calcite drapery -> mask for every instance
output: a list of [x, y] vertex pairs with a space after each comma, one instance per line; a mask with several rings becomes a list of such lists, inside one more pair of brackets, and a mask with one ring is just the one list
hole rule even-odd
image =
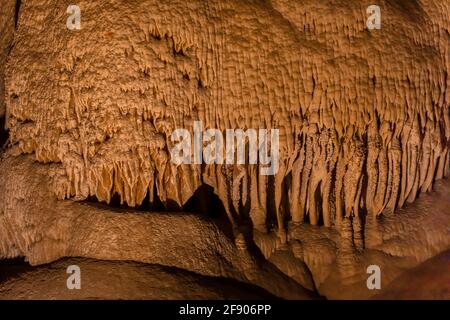
[[[353, 218], [355, 234], [363, 227], [359, 218], [362, 212], [374, 217], [383, 213], [388, 215], [407, 201], [413, 201], [419, 192], [430, 190], [433, 181], [448, 175], [450, 127], [449, 100], [449, 3], [444, 1], [382, 2], [383, 23], [380, 30], [368, 31], [365, 26], [367, 2], [269, 1], [147, 1], [78, 1], [82, 15], [82, 29], [71, 31], [65, 28], [67, 1], [24, 1], [7, 73], [7, 125], [10, 131], [11, 153], [34, 153], [38, 162], [57, 163], [54, 191], [61, 198], [85, 199], [90, 195], [108, 203], [115, 193], [130, 206], [140, 205], [148, 195], [151, 202], [156, 194], [164, 203], [173, 202], [182, 206], [202, 183], [212, 185], [222, 201], [233, 223], [249, 214], [256, 227], [263, 229], [273, 221], [283, 235], [286, 221], [301, 222], [306, 219], [312, 224], [339, 225], [344, 218]], [[280, 169], [275, 177], [262, 177], [251, 165], [173, 165], [168, 150], [173, 144], [169, 137], [175, 128], [191, 129], [195, 120], [201, 120], [205, 128], [280, 128]]]

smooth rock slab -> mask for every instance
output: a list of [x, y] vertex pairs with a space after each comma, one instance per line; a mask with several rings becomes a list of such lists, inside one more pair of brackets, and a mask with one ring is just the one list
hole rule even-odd
[[[261, 288], [230, 279], [203, 276], [180, 269], [125, 261], [109, 261], [75, 258], [62, 259], [50, 264], [34, 267], [22, 264], [0, 264], [0, 299], [124, 299], [272, 299], [276, 297]], [[81, 270], [81, 289], [69, 290], [65, 284], [70, 274], [66, 273], [67, 267], [71, 265], [78, 265]]]

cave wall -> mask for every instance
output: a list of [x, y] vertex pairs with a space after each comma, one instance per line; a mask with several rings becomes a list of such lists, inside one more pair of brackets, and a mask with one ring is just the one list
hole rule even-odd
[[5, 90], [5, 72], [8, 55], [11, 49], [17, 16], [18, 4], [16, 0], [2, 0], [0, 3], [0, 75], [0, 148], [3, 146], [7, 139], [7, 133], [5, 129], [5, 115], [6, 111]]
[[[383, 25], [381, 30], [369, 31], [365, 26], [367, 3], [267, 1], [193, 1], [188, 4], [183, 1], [162, 2], [149, 0], [137, 2], [109, 1], [94, 2], [80, 1], [82, 30], [68, 30], [65, 25], [67, 1], [23, 1], [14, 48], [10, 54], [6, 81], [8, 120], [12, 146], [10, 154], [33, 153], [39, 162], [59, 164], [52, 169], [54, 193], [61, 199], [73, 198], [81, 201], [93, 195], [100, 201], [110, 202], [115, 193], [126, 204], [132, 207], [147, 201], [153, 202], [155, 191], [163, 203], [185, 204], [202, 184], [210, 185], [220, 198], [233, 225], [250, 218], [255, 227], [263, 230], [274, 225], [284, 239], [287, 222], [340, 227], [342, 219], [351, 219], [351, 231], [358, 247], [362, 247], [365, 216], [392, 215], [396, 208], [414, 200], [420, 192], [431, 190], [433, 181], [448, 175], [450, 126], [448, 80], [448, 3], [437, 1], [404, 2], [382, 1]], [[171, 135], [176, 128], [193, 129], [193, 122], [199, 120], [207, 128], [278, 128], [280, 132], [280, 168], [274, 177], [260, 176], [256, 165], [176, 165], [170, 160]]]

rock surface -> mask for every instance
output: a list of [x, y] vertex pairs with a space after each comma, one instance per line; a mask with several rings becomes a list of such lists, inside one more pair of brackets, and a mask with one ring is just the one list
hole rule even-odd
[[[450, 248], [450, 54], [450, 2], [437, 0], [381, 1], [382, 25], [380, 30], [366, 29], [368, 1], [306, 0], [156, 1], [80, 0], [81, 30], [66, 29], [68, 0], [0, 0], [0, 125], [5, 118], [10, 140], [0, 159], [0, 258], [24, 257], [33, 267], [67, 257], [79, 257], [120, 262], [97, 262], [92, 265], [135, 269], [124, 260], [174, 267], [197, 275], [191, 277], [220, 277], [261, 287], [277, 297], [295, 299], [317, 298], [319, 294], [331, 298], [368, 298], [376, 294], [365, 287], [367, 264], [381, 265], [386, 286], [402, 273]], [[176, 164], [171, 160], [172, 132], [181, 127], [192, 133], [197, 120], [207, 129], [280, 129], [279, 168], [274, 176], [259, 175], [262, 164]], [[220, 209], [212, 208], [213, 196], [199, 191], [209, 188], [218, 198]], [[186, 210], [192, 205], [216, 213], [216, 219], [195, 210]], [[218, 294], [196, 286], [197, 293]]]
[[[8, 56], [12, 48], [13, 42], [13, 37], [15, 28], [16, 18], [16, 0], [2, 0], [0, 3], [0, 69], [0, 119], [4, 117], [6, 109], [5, 96], [5, 69]], [[3, 141], [2, 137], [0, 136], [0, 142]], [[0, 135], [3, 134], [2, 130], [0, 130]]]
[[[263, 229], [273, 224], [283, 238], [287, 221], [322, 224], [339, 228], [342, 220], [351, 219], [350, 236], [357, 247], [364, 247], [364, 213], [374, 218], [382, 214], [391, 216], [396, 208], [414, 200], [420, 192], [431, 190], [433, 181], [448, 175], [450, 127], [449, 96], [448, 18], [450, 11], [448, 2], [425, 0], [411, 5], [383, 2], [383, 26], [381, 30], [367, 31], [365, 23], [369, 2], [311, 1], [294, 3], [287, 1], [163, 1], [149, 0], [136, 2], [80, 1], [82, 30], [69, 31], [65, 26], [67, 1], [23, 1], [14, 48], [10, 54], [6, 80], [8, 117], [7, 122], [13, 147], [10, 153], [33, 153], [40, 163], [56, 163], [51, 169], [54, 179], [53, 192], [61, 199], [74, 198], [79, 200], [94, 196], [100, 201], [110, 202], [114, 195], [131, 207], [159, 198], [166, 206], [182, 207], [203, 183], [213, 187], [234, 225], [249, 216], [256, 227]], [[169, 152], [175, 143], [169, 138], [177, 127], [193, 131], [194, 121], [201, 121], [205, 130], [209, 128], [227, 129], [276, 128], [280, 130], [280, 168], [273, 179], [259, 175], [256, 165], [175, 165]]]
[[383, 293], [375, 296], [375, 299], [389, 299], [422, 300], [426, 299], [443, 300], [450, 300], [450, 251], [447, 251], [422, 263], [418, 266], [405, 272], [390, 283]]
[[58, 201], [49, 186], [48, 168], [32, 160], [30, 156], [4, 158], [0, 165], [0, 175], [6, 179], [0, 181], [0, 225], [0, 257], [9, 258], [24, 256], [31, 265], [38, 265], [48, 263], [64, 257], [83, 257], [107, 260], [129, 260], [174, 267], [209, 276], [232, 278], [239, 281], [255, 284], [267, 290], [278, 297], [294, 299], [307, 299], [316, 297], [313, 293], [307, 290], [266, 261], [262, 256], [236, 247], [234, 241], [227, 236], [212, 219], [191, 213], [149, 212], [139, 212], [131, 210], [113, 210], [109, 207], [69, 201]]
[[[0, 265], [0, 271], [2, 275], [9, 270], [9, 276], [5, 279], [0, 279], [0, 299], [114, 299], [179, 299], [183, 300], [200, 299], [272, 299], [276, 298], [260, 288], [228, 279], [202, 276], [178, 269], [132, 262], [118, 261], [105, 261], [69, 258], [37, 267], [29, 267], [13, 265]], [[69, 276], [66, 272], [67, 266], [78, 265], [81, 271], [81, 290], [68, 290], [66, 283]]]

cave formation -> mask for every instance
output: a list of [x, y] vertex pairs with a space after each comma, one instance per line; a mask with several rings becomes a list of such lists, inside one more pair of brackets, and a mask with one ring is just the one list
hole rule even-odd
[[[182, 298], [279, 297], [286, 299], [408, 297], [412, 291], [401, 291], [401, 281], [417, 270], [418, 275], [444, 284], [446, 265], [439, 274], [422, 271], [433, 262], [446, 264], [441, 255], [450, 255], [450, 90], [450, 2], [434, 0], [380, 0], [382, 27], [371, 31], [366, 26], [368, 1], [267, 0], [223, 1], [77, 1], [82, 16], [79, 31], [66, 28], [68, 1], [0, 0], [0, 107], [2, 152], [0, 166], [0, 260], [0, 273], [16, 266], [12, 259], [28, 271], [26, 279], [15, 274], [0, 279], [0, 298], [52, 298], [180, 298], [180, 291], [138, 291], [133, 274], [182, 286], [188, 280], [199, 284], [193, 292], [183, 292]], [[274, 175], [260, 175], [261, 164], [178, 164], [171, 161], [172, 133], [179, 127], [191, 133], [199, 120], [205, 129], [279, 130], [279, 168]], [[112, 268], [121, 274], [121, 286], [88, 291], [70, 292], [49, 283], [35, 296], [26, 293], [49, 263], [62, 271], [54, 278], [65, 278], [65, 266], [74, 262], [90, 271], [91, 281], [103, 283], [101, 270]], [[381, 266], [383, 288], [370, 291], [366, 285], [369, 265]], [[448, 287], [421, 293], [426, 298], [448, 298]], [[227, 294], [216, 291], [219, 286], [230, 288]], [[232, 288], [241, 284], [241, 294]], [[211, 279], [202, 287], [201, 279]]]

